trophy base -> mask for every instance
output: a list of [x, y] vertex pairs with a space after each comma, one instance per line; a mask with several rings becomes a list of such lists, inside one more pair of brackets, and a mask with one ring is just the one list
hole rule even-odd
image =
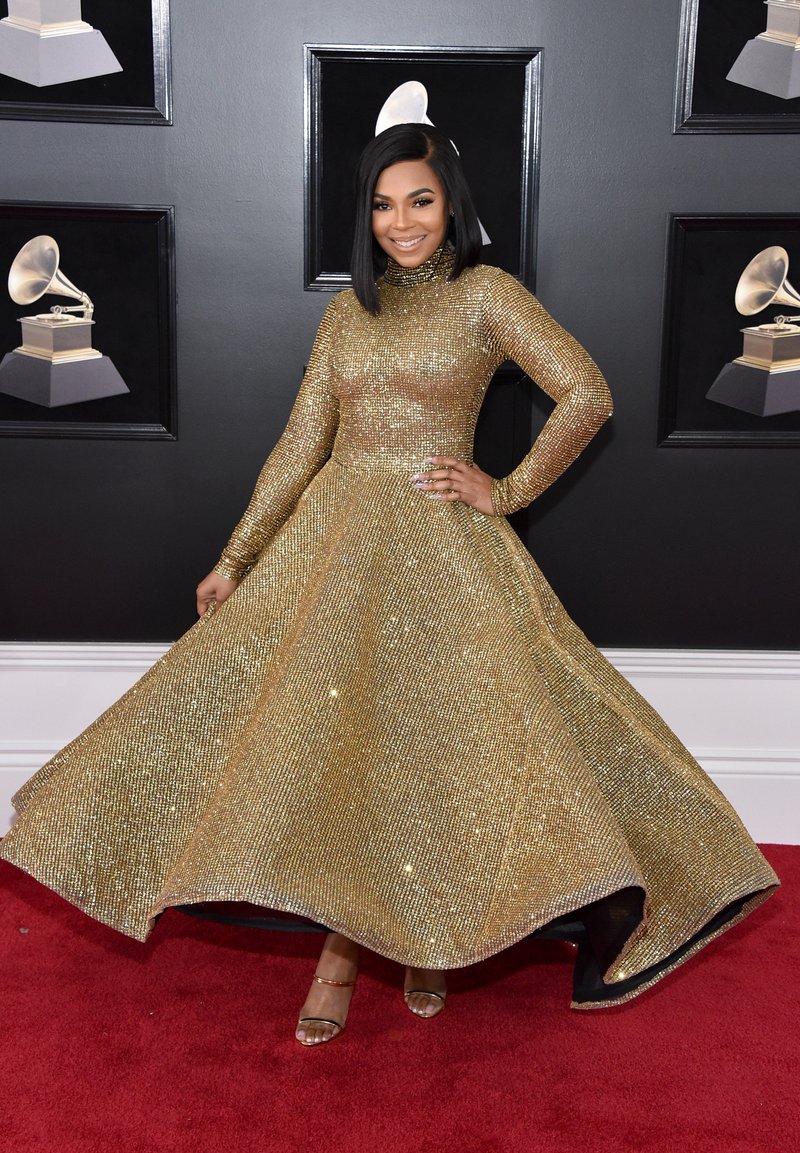
[[48, 408], [52, 408], [124, 394], [130, 391], [109, 357], [103, 356], [87, 360], [59, 363], [10, 351], [0, 364], [0, 393], [11, 396]]
[[767, 369], [744, 364], [734, 361], [724, 367], [706, 395], [706, 399], [751, 414], [764, 417], [800, 411], [800, 368], [771, 372]]
[[729, 81], [767, 93], [783, 99], [792, 99], [800, 96], [800, 49], [790, 42], [783, 43], [759, 36], [747, 42], [726, 77]]
[[80, 80], [122, 71], [122, 67], [100, 31], [93, 28], [61, 35], [41, 35], [36, 31], [13, 25], [0, 19], [0, 73], [36, 87], [43, 87]]

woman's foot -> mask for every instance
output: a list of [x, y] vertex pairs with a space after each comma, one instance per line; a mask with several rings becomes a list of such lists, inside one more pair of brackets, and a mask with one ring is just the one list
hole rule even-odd
[[406, 967], [404, 990], [404, 1001], [411, 1012], [420, 1017], [427, 1018], [435, 1016], [444, 1009], [447, 995], [446, 983], [444, 973], [438, 970], [430, 970]]
[[330, 933], [326, 939], [307, 998], [301, 1010], [295, 1035], [298, 1041], [308, 1047], [333, 1040], [344, 1028], [357, 973], [358, 957], [358, 946], [340, 933]]

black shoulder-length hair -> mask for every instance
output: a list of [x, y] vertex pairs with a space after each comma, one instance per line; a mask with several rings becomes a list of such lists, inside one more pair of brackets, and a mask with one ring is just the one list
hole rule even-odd
[[351, 264], [351, 275], [356, 296], [364, 308], [375, 316], [381, 311], [375, 280], [386, 270], [387, 257], [373, 236], [372, 227], [374, 191], [381, 171], [400, 161], [423, 160], [430, 165], [443, 187], [450, 215], [447, 236], [455, 251], [450, 279], [456, 279], [464, 269], [477, 264], [483, 246], [478, 219], [458, 154], [449, 138], [434, 126], [408, 122], [386, 129], [373, 139], [362, 152], [355, 173], [355, 196], [356, 214]]

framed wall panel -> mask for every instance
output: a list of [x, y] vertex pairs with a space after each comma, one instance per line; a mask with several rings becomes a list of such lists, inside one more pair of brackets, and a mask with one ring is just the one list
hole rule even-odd
[[0, 118], [171, 125], [172, 121], [169, 0], [0, 0]]
[[[755, 344], [775, 338], [769, 330], [776, 316], [800, 314], [800, 295], [792, 304], [791, 272], [800, 281], [800, 214], [711, 215], [671, 215], [669, 222], [659, 421], [659, 444], [668, 447], [775, 447], [800, 446], [800, 356], [794, 369], [791, 356], [800, 349], [800, 330], [779, 335], [789, 346], [789, 354], [772, 378], [783, 412], [762, 414], [752, 411], [751, 396], [764, 400], [765, 376], [759, 365], [736, 365], [747, 350], [742, 330], [768, 326], [764, 333], [755, 332]], [[759, 253], [779, 249], [787, 256], [766, 261], [766, 268], [749, 273], [750, 289], [764, 281], [756, 301], [760, 311], [745, 316], [736, 309], [735, 297], [742, 275]], [[725, 392], [721, 381], [749, 367], [756, 386], [754, 394]], [[772, 293], [766, 282], [770, 277], [775, 291], [784, 293], [789, 300], [768, 303]]]
[[542, 50], [535, 48], [391, 47], [305, 45], [305, 289], [330, 290], [350, 285], [349, 264], [353, 222], [352, 177], [358, 156], [375, 131], [376, 121], [385, 101], [396, 88], [411, 80], [423, 84], [427, 92], [429, 120], [448, 135], [458, 148], [481, 222], [492, 243], [484, 248], [486, 262], [503, 267], [533, 289], [535, 281], [536, 224], [539, 152]]
[[[176, 439], [174, 236], [174, 209], [170, 206], [152, 206], [0, 202], [0, 284], [11, 270], [17, 301], [3, 290], [0, 305], [0, 436]], [[53, 308], [84, 323], [56, 332]], [[88, 324], [80, 295], [89, 296], [94, 309]], [[60, 342], [51, 350], [47, 342]]]
[[800, 6], [793, 0], [683, 0], [679, 41], [674, 132], [679, 133], [783, 133], [800, 131]]

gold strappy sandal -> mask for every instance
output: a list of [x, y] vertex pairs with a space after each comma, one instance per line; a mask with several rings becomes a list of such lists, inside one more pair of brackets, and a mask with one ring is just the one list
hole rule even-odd
[[[303, 1017], [298, 1019], [297, 1028], [303, 1026], [326, 1025], [333, 1027], [334, 1031], [330, 1036], [317, 1040], [310, 1040], [298, 1037], [296, 1032], [296, 1039], [305, 1046], [311, 1047], [331, 1041], [341, 1034], [345, 1026], [345, 1022], [340, 1022], [330, 1019], [310, 1017]], [[356, 981], [340, 981], [324, 978], [315, 974], [313, 980], [320, 984], [337, 987], [347, 988], [355, 985]]]
[[416, 969], [412, 966], [406, 966], [404, 985], [414, 980], [416, 974], [416, 981], [412, 987], [404, 989], [404, 1001], [408, 1009], [416, 1016], [425, 1019], [437, 1016], [445, 1008], [447, 989], [440, 993], [419, 986], [427, 983], [426, 973], [430, 971]]
[[[446, 995], [442, 995], [429, 990], [415, 989], [410, 989], [404, 992], [404, 1001], [409, 1010], [417, 1016], [426, 1019], [438, 1015], [445, 1007], [446, 999]], [[410, 999], [413, 995], [426, 997], [428, 1003], [419, 1007], [432, 1010], [430, 1011], [422, 1011], [412, 1006]]]

